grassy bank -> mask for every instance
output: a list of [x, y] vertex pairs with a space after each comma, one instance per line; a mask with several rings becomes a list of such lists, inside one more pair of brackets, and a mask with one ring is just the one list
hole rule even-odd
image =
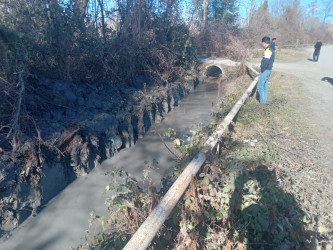
[[[229, 133], [224, 139], [224, 145], [221, 155], [213, 158], [206, 164], [195, 185], [188, 190], [181, 206], [181, 215], [180, 232], [178, 236], [178, 246], [182, 249], [190, 248], [205, 249], [309, 249], [332, 249], [332, 213], [330, 209], [332, 185], [325, 176], [328, 170], [321, 167], [316, 161], [319, 152], [316, 151], [315, 136], [308, 120], [302, 111], [305, 99], [300, 92], [300, 84], [296, 78], [280, 73], [274, 72], [270, 80], [268, 104], [259, 104], [254, 95], [247, 102], [241, 110]], [[235, 88], [230, 95], [222, 100], [223, 110], [229, 110], [232, 105], [233, 96], [241, 96]]]

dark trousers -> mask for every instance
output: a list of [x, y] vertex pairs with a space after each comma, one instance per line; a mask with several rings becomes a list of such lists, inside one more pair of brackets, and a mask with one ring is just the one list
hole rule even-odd
[[313, 54], [313, 61], [317, 62], [319, 58], [320, 50], [315, 49], [314, 53]]

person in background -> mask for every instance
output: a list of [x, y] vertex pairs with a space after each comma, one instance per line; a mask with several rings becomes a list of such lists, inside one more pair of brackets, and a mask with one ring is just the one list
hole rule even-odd
[[317, 41], [315, 45], [314, 46], [315, 49], [313, 55], [313, 61], [317, 62], [319, 58], [320, 51], [321, 49], [322, 43], [320, 39], [317, 39]]
[[259, 102], [264, 104], [267, 100], [268, 94], [268, 81], [272, 71], [275, 55], [275, 49], [272, 49], [270, 39], [268, 36], [266, 36], [262, 38], [262, 45], [265, 50], [264, 53], [263, 57], [261, 61], [261, 73], [259, 74], [259, 78], [257, 87], [259, 96]]
[[[272, 51], [274, 50], [274, 52], [276, 51], [276, 46], [277, 48], [276, 42], [276, 38], [272, 38], [271, 42], [269, 46]], [[275, 59], [275, 53], [274, 53], [272, 55], [273, 59], [272, 57], [273, 62]]]
[[272, 38], [271, 44], [274, 48], [274, 50], [276, 46], [277, 48], [276, 42], [276, 38]]

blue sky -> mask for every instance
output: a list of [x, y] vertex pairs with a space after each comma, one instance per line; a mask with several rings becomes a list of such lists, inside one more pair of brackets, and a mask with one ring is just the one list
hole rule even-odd
[[[303, 10], [305, 14], [310, 15], [311, 13], [309, 6], [310, 6], [313, 2], [316, 7], [315, 11], [314, 11], [316, 16], [321, 19], [322, 19], [322, 15], [321, 17], [320, 12], [329, 3], [332, 7], [332, 12], [333, 10], [333, 0], [299, 0], [301, 7]], [[249, 6], [251, 2], [251, 0], [236, 0], [239, 4], [240, 8], [239, 9], [239, 13], [242, 19], [245, 21], [246, 16], [246, 12], [245, 8]], [[290, 4], [295, 0], [268, 0], [270, 12], [273, 12], [275, 8], [272, 7], [275, 5], [279, 6], [283, 5]], [[184, 10], [183, 8], [183, 13], [184, 17], [188, 17], [189, 15], [187, 6], [191, 4], [192, 0], [181, 0]], [[255, 4], [259, 6], [265, 1], [263, 0], [254, 0]], [[333, 25], [333, 16], [327, 18], [327, 21], [331, 22]]]
[[[299, 0], [301, 6], [305, 13], [310, 15], [311, 13], [311, 9], [309, 8], [312, 4], [313, 5], [315, 6], [314, 11], [315, 15], [320, 18], [322, 18], [321, 12], [329, 3], [332, 7], [332, 12], [333, 10], [333, 0]], [[268, 0], [270, 9], [271, 12], [274, 8], [272, 7], [275, 5], [280, 6], [283, 4], [287, 4], [293, 2], [293, 0]], [[245, 18], [246, 14], [245, 13], [245, 7], [250, 5], [251, 0], [239, 0], [240, 4], [240, 13], [241, 17]], [[265, 1], [263, 0], [255, 0], [256, 5], [259, 6]], [[333, 23], [333, 16], [327, 18], [327, 21], [329, 21]]]
[[[330, 2], [331, 6], [333, 6], [332, 1], [333, 0], [328, 0], [324, 1], [320, 0], [315, 1], [311, 0], [300, 0], [300, 2], [301, 6], [305, 8], [305, 12], [306, 10], [309, 14], [311, 10], [310, 10], [309, 6], [311, 5], [311, 3], [315, 2], [315, 7], [317, 11], [321, 11], [322, 10], [327, 6], [324, 6]], [[332, 16], [328, 18], [328, 20], [333, 21], [333, 17]], [[333, 13], [331, 13], [332, 14], [333, 16]], [[332, 10], [333, 12], [333, 9]]]

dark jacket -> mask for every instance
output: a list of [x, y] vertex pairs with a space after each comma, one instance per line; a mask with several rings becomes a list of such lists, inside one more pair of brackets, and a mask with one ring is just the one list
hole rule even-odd
[[320, 51], [322, 44], [322, 42], [318, 42], [314, 45], [315, 49], [315, 50]]
[[269, 46], [270, 50], [273, 52], [272, 55], [272, 60], [274, 63], [275, 59], [275, 52], [276, 48], [275, 47], [275, 43], [273, 42], [271, 42]]
[[262, 73], [266, 70], [272, 70], [274, 61], [275, 59], [275, 45], [273, 50], [270, 44], [265, 50], [264, 53], [263, 57], [261, 61], [261, 73]]

